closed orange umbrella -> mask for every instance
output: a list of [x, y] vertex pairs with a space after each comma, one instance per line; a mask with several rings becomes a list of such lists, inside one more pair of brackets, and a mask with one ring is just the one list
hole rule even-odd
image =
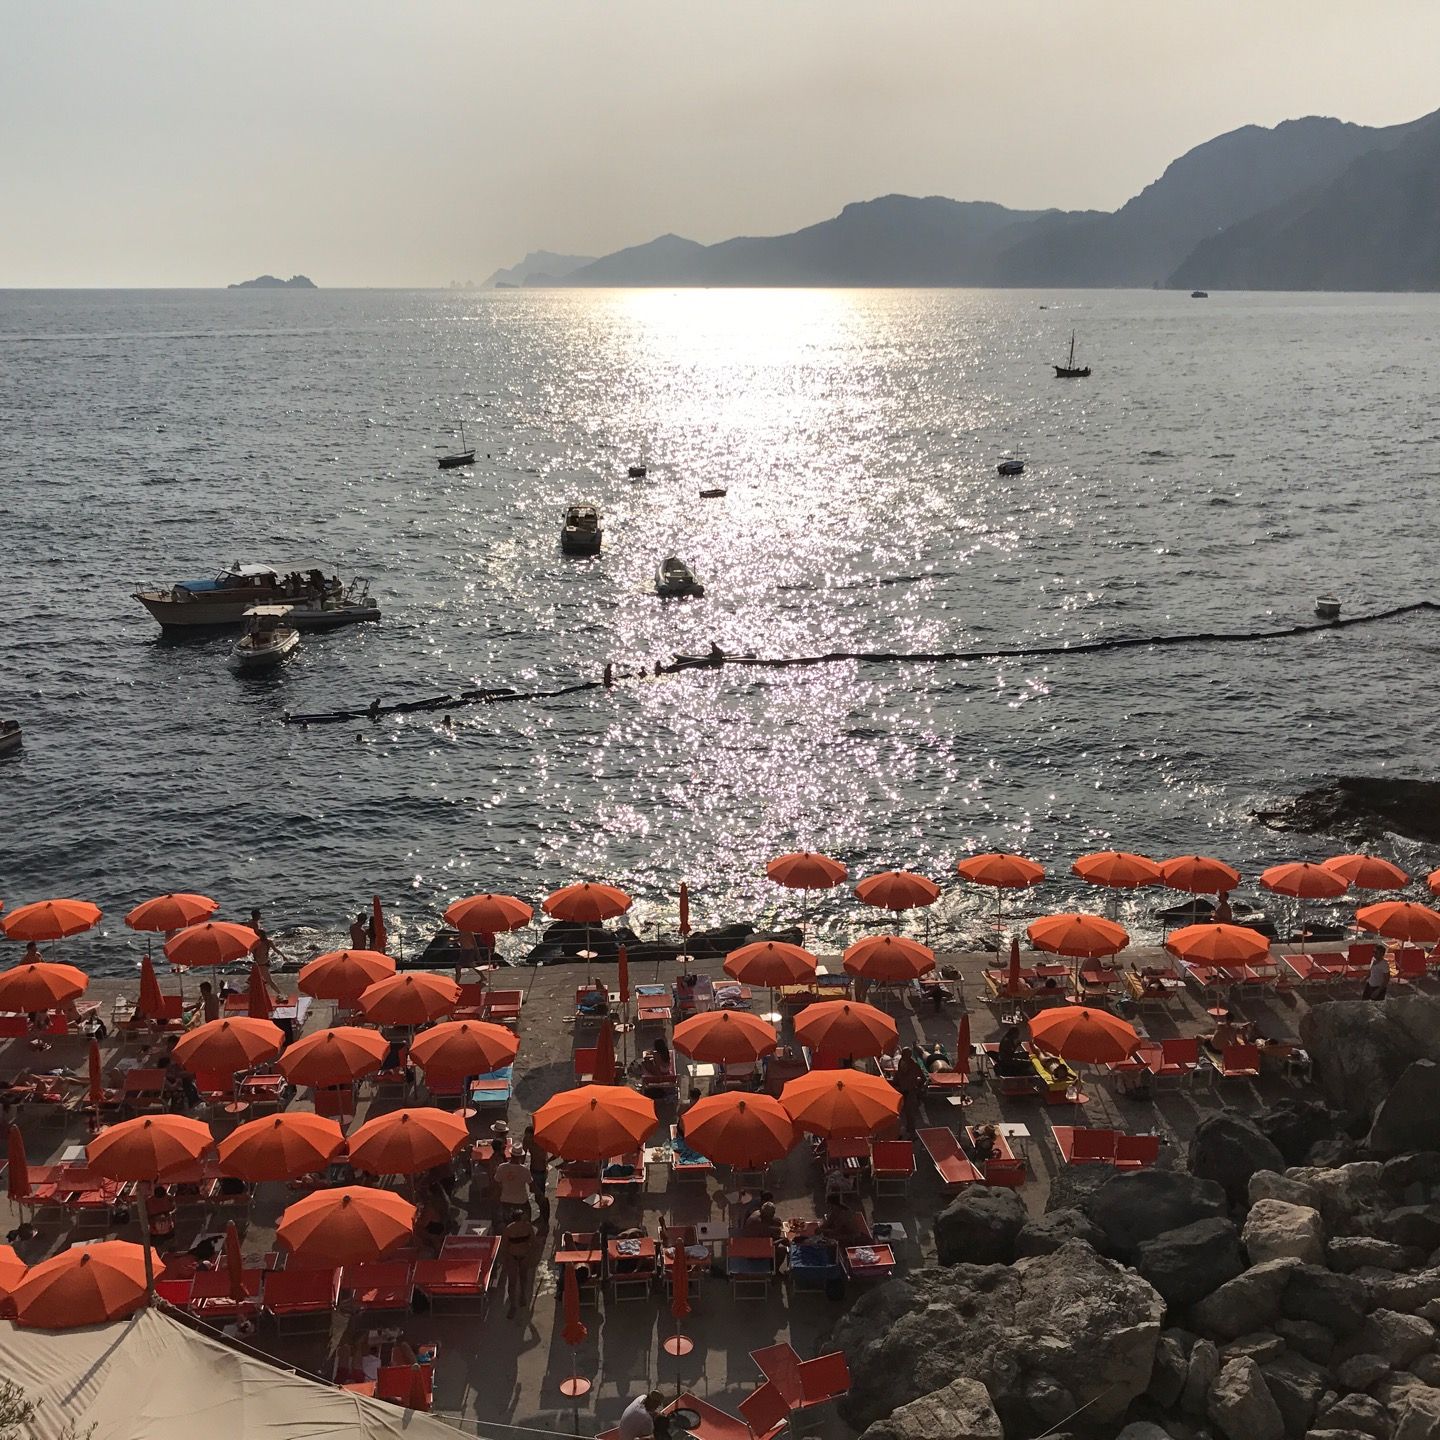
[[679, 1336], [679, 1322], [691, 1313], [691, 1307], [689, 1299], [689, 1268], [684, 1246], [677, 1244], [672, 1247], [671, 1266], [672, 1297], [670, 1306], [671, 1312], [677, 1323], [676, 1335]]
[[184, 967], [215, 966], [233, 963], [250, 955], [258, 941], [258, 935], [251, 927], [231, 922], [204, 921], [181, 930], [164, 943], [164, 952], [173, 964]]
[[1210, 894], [1228, 893], [1240, 884], [1240, 876], [1237, 870], [1222, 860], [1202, 855], [1179, 856], [1160, 863], [1162, 882], [1168, 887], [1193, 893]]
[[836, 999], [811, 1004], [804, 1009], [795, 1021], [795, 1038], [821, 1056], [830, 1059], [855, 1059], [873, 1057], [892, 1052], [898, 1045], [898, 1027], [893, 1019], [877, 1008], [860, 1002]]
[[1356, 923], [1364, 930], [1404, 942], [1432, 944], [1440, 941], [1440, 912], [1417, 902], [1388, 901], [1362, 908], [1356, 912]]
[[1363, 854], [1345, 854], [1331, 857], [1321, 862], [1324, 868], [1340, 874], [1354, 889], [1373, 890], [1402, 889], [1410, 883], [1410, 876], [1398, 866], [1382, 858]]
[[576, 1269], [574, 1265], [566, 1265], [563, 1286], [563, 1318], [562, 1337], [567, 1345], [575, 1347], [583, 1343], [588, 1336], [588, 1330], [581, 1316]]
[[533, 907], [515, 897], [502, 894], [481, 893], [454, 901], [444, 912], [444, 921], [455, 929], [469, 933], [486, 933], [497, 934], [522, 928], [530, 923], [533, 917]]
[[318, 1191], [290, 1205], [281, 1216], [275, 1235], [279, 1243], [290, 1252], [292, 1268], [326, 1268], [375, 1261], [412, 1238], [416, 1205], [400, 1194], [376, 1188], [352, 1186]]
[[1129, 945], [1129, 935], [1122, 926], [1103, 917], [1080, 912], [1048, 916], [1032, 922], [1027, 928], [1027, 935], [1038, 949], [1072, 958], [1097, 958], [1115, 954]]
[[209, 1128], [201, 1121], [174, 1114], [135, 1117], [108, 1127], [90, 1140], [86, 1147], [87, 1165], [97, 1174], [106, 1178], [125, 1181], [157, 1181], [176, 1171], [190, 1166], [212, 1147], [214, 1140]]
[[1162, 880], [1159, 864], [1143, 855], [1112, 850], [1090, 853], [1077, 858], [1072, 867], [1072, 872], [1087, 882], [1112, 888], [1135, 888], [1158, 885]]
[[179, 1063], [191, 1072], [230, 1073], [248, 1069], [279, 1054], [283, 1045], [284, 1037], [280, 1027], [268, 1020], [245, 1017], [219, 1019], [205, 1023], [183, 1036], [175, 1045], [174, 1056]]
[[253, 1120], [239, 1126], [218, 1143], [220, 1169], [226, 1174], [251, 1182], [292, 1180], [320, 1170], [334, 1157], [344, 1143], [344, 1134], [335, 1120], [306, 1111], [287, 1111]]
[[163, 995], [150, 957], [148, 953], [141, 958], [139, 993], [135, 1014], [140, 1018], [158, 1021], [165, 1019]]
[[685, 1114], [685, 1142], [691, 1148], [715, 1162], [743, 1169], [757, 1169], [780, 1159], [794, 1149], [799, 1135], [789, 1113], [779, 1101], [765, 1094], [730, 1091], [707, 1097], [695, 1103]]
[[102, 911], [92, 903], [73, 899], [61, 898], [34, 902], [19, 907], [0, 920], [0, 928], [8, 939], [22, 941], [52, 941], [75, 935], [91, 929], [101, 919]]
[[513, 1062], [518, 1051], [519, 1041], [515, 1034], [502, 1025], [480, 1021], [462, 1020], [438, 1024], [419, 1035], [410, 1048], [410, 1059], [430, 1076], [462, 1078], [466, 1076], [485, 1074]]
[[293, 1084], [322, 1087], [347, 1084], [368, 1073], [378, 1070], [389, 1048], [388, 1042], [378, 1031], [357, 1027], [333, 1027], [305, 1037], [288, 1047], [278, 1060], [279, 1068]]
[[413, 1174], [434, 1168], [448, 1161], [468, 1140], [468, 1128], [463, 1116], [431, 1107], [417, 1107], [390, 1112], [368, 1121], [351, 1134], [348, 1153], [352, 1167], [373, 1175]]
[[969, 1082], [972, 1047], [971, 1026], [969, 1012], [962, 1011], [958, 1024], [954, 1070], [965, 1078], [967, 1085]]
[[1005, 852], [995, 852], [973, 856], [957, 862], [956, 868], [961, 877], [972, 882], [996, 888], [1027, 888], [1042, 882], [1046, 873], [1038, 863], [1025, 857]]
[[125, 924], [132, 930], [155, 933], [166, 933], [179, 930], [202, 922], [210, 917], [218, 907], [218, 902], [210, 897], [190, 892], [175, 892], [159, 896], [135, 906], [124, 916]]
[[771, 987], [797, 983], [814, 977], [818, 961], [813, 954], [799, 946], [780, 941], [764, 941], [749, 944], [729, 953], [724, 962], [725, 973], [747, 984]]
[[690, 914], [690, 897], [687, 883], [682, 881], [679, 890], [679, 911], [678, 932], [683, 937], [687, 937], [691, 933]]
[[75, 966], [50, 962], [33, 962], [17, 966], [0, 973], [0, 1011], [34, 1012], [55, 1009], [85, 992], [89, 978]]
[[897, 911], [930, 905], [939, 898], [940, 888], [928, 877], [905, 871], [885, 871], [863, 879], [855, 885], [856, 896], [865, 904]]
[[1227, 924], [1204, 923], [1187, 926], [1174, 932], [1164, 946], [1171, 953], [1195, 966], [1236, 969], [1265, 963], [1269, 958], [1270, 942], [1264, 935], [1248, 927]]
[[842, 957], [844, 969], [849, 973], [879, 982], [903, 982], [916, 979], [932, 970], [935, 965], [935, 954], [929, 947], [904, 937], [892, 935], [879, 935], [865, 938], [848, 947]]
[[1343, 875], [1323, 865], [1311, 862], [1292, 862], [1269, 867], [1261, 873], [1259, 879], [1262, 886], [1273, 893], [1293, 898], [1318, 899], [1332, 899], [1344, 893], [1348, 888], [1349, 882]]
[[305, 965], [298, 974], [297, 985], [302, 992], [315, 998], [332, 1000], [352, 1007], [369, 986], [396, 973], [396, 962], [391, 957], [375, 951], [346, 949], [324, 953]]
[[29, 1268], [10, 1245], [0, 1245], [0, 1302], [8, 1301]]
[[594, 1049], [592, 1080], [596, 1085], [614, 1085], [616, 1078], [616, 1064], [613, 1023], [607, 1019], [600, 1026]]
[[588, 925], [617, 917], [631, 909], [632, 899], [625, 891], [611, 885], [594, 882], [582, 882], [563, 887], [546, 897], [542, 907], [545, 913], [564, 921]]
[[410, 1026], [417, 1026], [437, 1019], [452, 1009], [459, 998], [460, 986], [450, 978], [425, 971], [397, 973], [368, 987], [359, 997], [359, 1009], [374, 1023]]
[[19, 1124], [10, 1123], [7, 1138], [7, 1197], [14, 1204], [28, 1199], [30, 1194], [29, 1170], [23, 1136]]
[[1107, 1012], [1074, 1006], [1063, 1006], [1044, 1011], [1032, 1018], [1029, 1023], [1031, 1040], [1041, 1048], [1075, 1064], [1106, 1064], [1117, 1063], [1127, 1058], [1139, 1044], [1139, 1037], [1132, 1025]]
[[752, 1063], [775, 1049], [778, 1043], [777, 1033], [770, 1024], [746, 1012], [727, 1010], [712, 1010], [696, 1015], [678, 1025], [672, 1034], [675, 1049], [697, 1061], [716, 1064], [739, 1064]]
[[799, 1129], [822, 1136], [869, 1136], [895, 1120], [901, 1111], [900, 1093], [880, 1077], [856, 1070], [823, 1070], [811, 1072], [786, 1083], [779, 1099]]
[[63, 1330], [104, 1323], [129, 1316], [141, 1307], [147, 1299], [147, 1265], [144, 1247], [126, 1241], [108, 1240], [69, 1249], [30, 1268], [13, 1295], [19, 1324], [34, 1328]]
[[274, 1006], [272, 995], [263, 969], [259, 962], [252, 960], [247, 983], [247, 1014], [250, 1019], [268, 1020]]
[[657, 1126], [655, 1107], [649, 1099], [626, 1087], [589, 1084], [553, 1096], [533, 1114], [533, 1122], [537, 1140], [546, 1151], [566, 1160], [601, 1160], [638, 1149]]

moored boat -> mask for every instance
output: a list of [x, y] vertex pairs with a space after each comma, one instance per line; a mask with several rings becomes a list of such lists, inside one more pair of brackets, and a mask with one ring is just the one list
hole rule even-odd
[[1317, 616], [1325, 620], [1338, 620], [1341, 613], [1341, 602], [1338, 597], [1331, 595], [1321, 595], [1316, 598], [1314, 609]]
[[177, 582], [166, 589], [137, 590], [133, 595], [165, 630], [194, 631], [242, 624], [247, 610], [258, 604], [290, 604], [296, 611], [294, 622], [297, 628], [331, 628], [337, 625], [380, 618], [379, 608], [369, 596], [367, 583], [356, 580], [347, 589], [337, 576], [326, 577], [318, 568], [281, 575], [273, 566], [238, 562], [212, 579]]
[[1192, 290], [1190, 298], [1195, 299], [1200, 299], [1209, 298], [1209, 295], [1207, 291], [1196, 289], [1198, 290]]
[[704, 595], [704, 588], [688, 565], [680, 557], [669, 556], [657, 566], [655, 580], [655, 591], [661, 598], [700, 597]]
[[997, 473], [1002, 476], [1010, 476], [1022, 474], [1026, 467], [1022, 460], [1014, 458], [1007, 458], [997, 465]]
[[1064, 366], [1054, 364], [1056, 378], [1087, 378], [1092, 374], [1089, 366], [1078, 367], [1074, 366], [1075, 350], [1075, 333], [1073, 329], [1068, 359]]
[[6, 756], [19, 751], [22, 747], [23, 740], [22, 731], [18, 721], [11, 720], [0, 721], [0, 757]]
[[438, 457], [438, 467], [442, 469], [458, 468], [472, 464], [475, 458], [475, 452], [473, 447], [469, 447], [466, 440], [464, 422], [460, 421], [461, 445], [458, 451], [448, 453]]
[[601, 548], [603, 533], [598, 512], [595, 505], [583, 502], [570, 505], [565, 512], [560, 538], [561, 549], [564, 553], [578, 555], [597, 555]]
[[647, 477], [647, 467], [643, 464], [634, 464], [627, 467], [627, 476], [631, 479], [642, 479]]
[[245, 632], [234, 642], [230, 652], [230, 663], [235, 670], [246, 672], [270, 669], [279, 665], [295, 651], [299, 643], [299, 633], [289, 621], [292, 609], [290, 605], [261, 605], [251, 607], [245, 614]]

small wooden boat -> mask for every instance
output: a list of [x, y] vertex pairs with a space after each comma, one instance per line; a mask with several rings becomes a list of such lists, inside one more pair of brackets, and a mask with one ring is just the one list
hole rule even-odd
[[722, 487], [715, 487], [713, 488], [703, 489], [699, 491], [700, 498], [721, 498], [725, 497], [727, 493], [727, 489]]
[[475, 457], [475, 450], [467, 445], [464, 424], [462, 420], [460, 424], [461, 436], [461, 447], [459, 451], [449, 453], [438, 457], [438, 466], [442, 469], [459, 468], [473, 464]]
[[18, 722], [13, 720], [0, 721], [0, 757], [7, 756], [21, 750], [23, 741], [22, 731]]
[[275, 668], [285, 661], [299, 646], [299, 633], [290, 622], [291, 605], [263, 605], [252, 607], [246, 614], [246, 630], [231, 647], [230, 662], [236, 671], [251, 672]]
[[1317, 616], [1325, 620], [1339, 620], [1341, 612], [1341, 602], [1338, 597], [1330, 595], [1322, 595], [1317, 597], [1314, 608]]
[[1197, 299], [1209, 298], [1208, 291], [1198, 290], [1192, 290], [1190, 298]]
[[1002, 476], [1012, 476], [1024, 473], [1025, 465], [1023, 461], [1015, 458], [1008, 458], [997, 464], [997, 473]]
[[1069, 356], [1067, 362], [1064, 366], [1054, 364], [1056, 378], [1088, 378], [1091, 374], [1090, 366], [1074, 367], [1075, 333], [1072, 329], [1072, 338], [1070, 344]]
[[704, 596], [704, 588], [688, 565], [678, 557], [667, 557], [657, 568], [655, 579], [656, 594], [663, 598], [696, 597]]
[[596, 555], [601, 549], [603, 534], [597, 509], [592, 503], [577, 503], [568, 507], [563, 520], [560, 538], [561, 549], [565, 554], [580, 555]]
[[630, 465], [627, 470], [627, 476], [631, 479], [642, 479], [647, 477], [647, 467], [641, 463], [634, 465]]

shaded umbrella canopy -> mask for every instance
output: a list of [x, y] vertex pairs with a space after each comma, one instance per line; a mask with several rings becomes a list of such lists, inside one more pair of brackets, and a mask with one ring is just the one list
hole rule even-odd
[[148, 1292], [144, 1247], [126, 1241], [108, 1240], [69, 1249], [29, 1268], [13, 1294], [19, 1324], [36, 1328], [61, 1330], [97, 1324], [126, 1317], [144, 1305]]
[[1064, 1006], [1045, 1011], [1033, 1017], [1029, 1023], [1030, 1036], [1035, 1045], [1072, 1063], [1113, 1064], [1124, 1060], [1138, 1047], [1139, 1037], [1133, 1026], [1108, 1012], [1073, 1006]]
[[1432, 944], [1440, 941], [1440, 912], [1417, 902], [1387, 901], [1365, 907], [1356, 912], [1356, 922], [1364, 930], [1401, 941]]
[[461, 1078], [467, 1076], [484, 1074], [513, 1062], [518, 1051], [519, 1041], [516, 1035], [503, 1026], [485, 1021], [463, 1020], [438, 1024], [420, 1034], [410, 1047], [410, 1059], [430, 1075]]
[[65, 898], [34, 902], [19, 907], [0, 920], [0, 928], [9, 939], [23, 941], [48, 941], [62, 939], [91, 929], [101, 918], [102, 910], [91, 902]]
[[204, 921], [180, 931], [164, 943], [164, 953], [174, 964], [187, 967], [202, 966], [216, 966], [235, 962], [250, 954], [260, 939], [251, 927], [231, 922]]
[[1324, 865], [1311, 862], [1292, 862], [1269, 867], [1259, 877], [1261, 886], [1273, 893], [1292, 898], [1313, 899], [1334, 899], [1348, 890], [1349, 882], [1342, 874]]
[[836, 999], [809, 1004], [796, 1019], [794, 1029], [796, 1039], [825, 1058], [854, 1059], [873, 1057], [892, 1052], [898, 1045], [898, 1028], [895, 1020], [877, 1008], [861, 1002]]
[[918, 942], [896, 935], [879, 935], [865, 938], [849, 946], [843, 953], [842, 962], [846, 972], [880, 982], [903, 982], [918, 978], [935, 968], [934, 950]]
[[279, 1026], [268, 1020], [245, 1017], [234, 1017], [206, 1022], [180, 1039], [175, 1046], [174, 1055], [178, 1062], [192, 1072], [226, 1073], [248, 1069], [279, 1054], [283, 1046], [284, 1036]]
[[783, 854], [767, 862], [766, 873], [770, 880], [787, 888], [805, 890], [831, 889], [845, 880], [848, 874], [847, 866], [823, 854], [802, 851]]
[[224, 1173], [252, 1182], [291, 1180], [321, 1170], [344, 1145], [344, 1134], [336, 1121], [307, 1111], [287, 1111], [245, 1122], [218, 1143], [219, 1163]]
[[384, 978], [367, 988], [359, 997], [358, 1006], [369, 1020], [382, 1024], [417, 1026], [437, 1019], [455, 1006], [460, 994], [460, 986], [448, 977], [424, 971], [408, 971]]
[[190, 892], [172, 892], [141, 903], [132, 908], [124, 918], [126, 925], [133, 930], [154, 933], [176, 931], [204, 921], [218, 908], [218, 902], [210, 897]]
[[713, 1010], [696, 1015], [676, 1026], [673, 1035], [675, 1049], [698, 1061], [719, 1064], [740, 1064], [753, 1062], [777, 1048], [778, 1035], [770, 1024], [745, 1012], [726, 1010]]
[[1027, 928], [1027, 935], [1037, 948], [1072, 958], [1097, 958], [1112, 955], [1129, 945], [1129, 935], [1122, 926], [1101, 916], [1078, 912], [1043, 917], [1032, 922]]
[[602, 1160], [637, 1149], [656, 1128], [657, 1118], [653, 1102], [634, 1091], [620, 1086], [591, 1085], [580, 1086], [552, 1097], [534, 1113], [533, 1122], [537, 1140], [546, 1151], [567, 1160]]
[[1185, 927], [1174, 932], [1166, 942], [1165, 948], [1171, 953], [1197, 967], [1238, 968], [1265, 963], [1269, 957], [1270, 946], [1268, 938], [1252, 928], [1228, 924], [1202, 923]]
[[764, 941], [745, 945], [729, 953], [724, 962], [725, 973], [747, 984], [766, 986], [776, 986], [799, 983], [815, 976], [818, 963], [815, 956], [800, 946], [778, 941]]
[[298, 1266], [320, 1268], [375, 1261], [412, 1238], [415, 1215], [415, 1203], [394, 1192], [359, 1185], [318, 1191], [290, 1205], [283, 1213], [276, 1230], [277, 1241], [291, 1252], [292, 1260]]
[[33, 962], [18, 966], [0, 973], [0, 1011], [30, 1012], [52, 1010], [84, 993], [89, 983], [86, 974], [74, 966], [51, 962]]
[[632, 902], [631, 897], [618, 887], [596, 882], [581, 882], [564, 887], [547, 896], [542, 907], [545, 913], [558, 919], [574, 923], [591, 924], [617, 917], [630, 909]]
[[472, 933], [502, 933], [522, 928], [533, 919], [533, 907], [514, 897], [501, 894], [482, 893], [456, 900], [444, 912], [445, 922], [457, 930]]
[[1402, 889], [1410, 883], [1410, 876], [1396, 864], [1379, 857], [1357, 853], [1334, 856], [1321, 862], [1324, 868], [1340, 874], [1354, 889], [1373, 890]]
[[1163, 881], [1158, 863], [1142, 855], [1114, 850], [1089, 853], [1077, 858], [1072, 866], [1072, 872], [1087, 882], [1112, 888], [1135, 888], [1158, 885]]
[[745, 1169], [766, 1165], [782, 1158], [793, 1149], [798, 1139], [798, 1132], [789, 1113], [779, 1101], [768, 1095], [730, 1091], [707, 1097], [690, 1107], [685, 1116], [685, 1142], [691, 1148], [715, 1162]]
[[361, 1027], [343, 1026], [328, 1028], [305, 1037], [288, 1047], [278, 1060], [279, 1069], [294, 1084], [321, 1087], [348, 1084], [363, 1075], [379, 1069], [389, 1049], [389, 1042], [378, 1031]]
[[998, 888], [1027, 888], [1041, 882], [1045, 875], [1044, 869], [1036, 862], [1020, 855], [1003, 852], [995, 852], [973, 856], [957, 862], [956, 868], [961, 877], [972, 882]]
[[785, 1083], [780, 1101], [800, 1129], [823, 1136], [869, 1136], [897, 1118], [901, 1107], [900, 1093], [880, 1077], [855, 1070], [815, 1071]]
[[387, 1113], [368, 1121], [352, 1133], [349, 1142], [349, 1156], [352, 1167], [373, 1175], [413, 1174], [434, 1168], [448, 1161], [469, 1138], [465, 1119], [460, 1115], [430, 1107], [416, 1107]]
[[90, 1140], [86, 1147], [87, 1164], [92, 1171], [107, 1178], [126, 1181], [157, 1181], [194, 1163], [212, 1147], [214, 1140], [209, 1128], [201, 1121], [180, 1115], [168, 1114], [138, 1117], [110, 1126]]
[[1178, 856], [1160, 863], [1163, 882], [1167, 887], [1194, 893], [1228, 893], [1240, 884], [1240, 873], [1224, 861], [1203, 855]]
[[301, 991], [316, 998], [333, 1000], [352, 1006], [370, 985], [395, 974], [396, 962], [389, 956], [376, 951], [347, 949], [323, 953], [305, 965], [298, 974], [297, 982]]
[[940, 897], [939, 887], [927, 877], [906, 871], [887, 871], [862, 879], [855, 887], [856, 895], [864, 904], [899, 911], [931, 905]]

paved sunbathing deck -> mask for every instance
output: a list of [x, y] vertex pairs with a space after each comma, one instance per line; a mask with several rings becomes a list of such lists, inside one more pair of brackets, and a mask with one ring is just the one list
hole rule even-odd
[[[613, 1424], [631, 1396], [653, 1385], [674, 1392], [678, 1383], [731, 1412], [759, 1380], [748, 1352], [787, 1338], [803, 1358], [822, 1352], [827, 1331], [861, 1288], [852, 1282], [843, 1302], [774, 1285], [767, 1300], [734, 1300], [726, 1280], [709, 1275], [692, 1288], [693, 1312], [683, 1327], [697, 1348], [679, 1362], [659, 1349], [675, 1325], [663, 1296], [617, 1304], [607, 1295], [600, 1311], [584, 1310], [589, 1336], [574, 1358], [580, 1373], [594, 1380], [592, 1392], [573, 1408], [556, 1387], [571, 1370], [572, 1353], [560, 1338], [560, 1312], [550, 1258], [559, 1229], [596, 1229], [596, 1213], [577, 1201], [558, 1201], [535, 1275], [531, 1304], [511, 1321], [493, 1295], [485, 1317], [412, 1313], [402, 1324], [407, 1339], [439, 1343], [434, 1410], [467, 1428], [498, 1436], [516, 1433], [511, 1426], [591, 1435]], [[534, 1108], [572, 1083], [572, 1002], [584, 969], [571, 965], [503, 972], [503, 980], [527, 990], [508, 1122], [517, 1136]], [[1106, 1082], [1089, 1085], [1082, 1124], [1162, 1134], [1161, 1166], [1183, 1165], [1186, 1144], [1199, 1118], [1222, 1103], [1252, 1109], [1295, 1091], [1296, 1079], [1267, 1071], [1259, 1081], [1168, 1089], [1145, 1098], [1126, 1097]], [[1032, 1215], [1041, 1213], [1062, 1164], [1049, 1135], [1049, 1122], [1077, 1123], [1075, 1111], [1024, 1098], [1000, 1100], [990, 1084], [976, 1081], [970, 1107], [927, 1104], [925, 1124], [956, 1126], [1000, 1119], [1028, 1124], [1030, 1179], [1020, 1193]], [[652, 1167], [642, 1193], [619, 1201], [603, 1215], [616, 1228], [727, 1219], [722, 1183], [672, 1185], [668, 1167]], [[903, 1222], [911, 1237], [901, 1261], [910, 1268], [933, 1258], [933, 1218], [947, 1201], [922, 1155], [916, 1181], [902, 1198], [863, 1201], [870, 1218]], [[280, 1362], [326, 1377], [352, 1317], [337, 1313], [324, 1334], [281, 1335], [263, 1318], [252, 1343]], [[823, 1209], [823, 1184], [803, 1145], [770, 1173], [782, 1216], [816, 1216]], [[993, 955], [948, 954], [941, 963], [958, 971], [975, 1042], [996, 1038], [1001, 1028], [995, 1009], [985, 1003], [981, 971], [996, 964]], [[1271, 1038], [1293, 1038], [1306, 998], [1292, 990], [1241, 1000], [1237, 1009]], [[63, 1064], [83, 1073], [87, 1041], [65, 1037], [39, 1057], [15, 1040], [0, 1049], [0, 1075]], [[256, 1263], [272, 1246], [277, 1216], [291, 1197], [284, 1186], [261, 1186], [242, 1240], [247, 1261]], [[938, 1013], [893, 1001], [903, 1042], [920, 1038], [954, 1048], [959, 1004]], [[1154, 1037], [1199, 1034], [1213, 1024], [1194, 996], [1186, 994], [1169, 1015], [1146, 1013], [1139, 1022]], [[30, 1161], [40, 1164], [85, 1137], [83, 1121], [39, 1130], [21, 1113]], [[66, 1230], [50, 1224], [22, 1253], [32, 1262], [63, 1246]], [[851, 1433], [828, 1407], [806, 1417], [806, 1430], [838, 1437]], [[676, 966], [633, 966], [632, 984], [672, 980]], [[479, 1220], [489, 1219], [489, 1203], [472, 1198], [468, 1184], [456, 1191], [458, 1205]], [[362, 1098], [356, 1123], [403, 1102]], [[202, 1226], [183, 1218], [173, 1246], [185, 1249]], [[107, 1068], [134, 1046], [112, 1039], [104, 1047]], [[97, 980], [91, 992], [108, 1000], [125, 987]], [[306, 1033], [328, 1022], [325, 1005], [311, 1014]], [[1137, 964], [1160, 963], [1159, 952], [1131, 952]], [[662, 1126], [674, 1120], [674, 1104], [660, 1104]], [[477, 1136], [487, 1131], [493, 1112], [472, 1123]], [[694, 966], [718, 978], [719, 959]], [[756, 991], [754, 1010], [766, 1010], [765, 991]], [[276, 976], [288, 988], [294, 976]]]

